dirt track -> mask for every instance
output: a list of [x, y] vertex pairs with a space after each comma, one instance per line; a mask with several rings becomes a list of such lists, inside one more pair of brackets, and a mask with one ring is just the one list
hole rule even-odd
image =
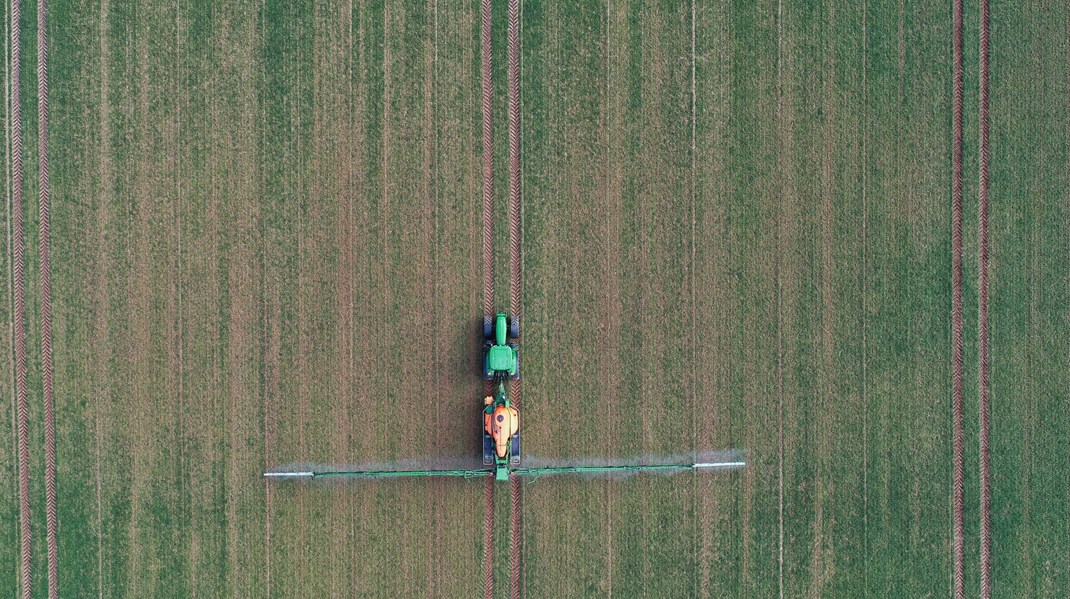
[[492, 101], [493, 88], [491, 54], [491, 0], [483, 0], [481, 7], [482, 104], [483, 142], [482, 164], [483, 228], [482, 244], [483, 252], [483, 305], [485, 322], [494, 315], [493, 280], [493, 146]]
[[[493, 147], [492, 96], [493, 90], [491, 52], [491, 0], [483, 0], [481, 4], [481, 46], [483, 150], [482, 157], [482, 218], [483, 296], [484, 330], [492, 322], [495, 310], [493, 293], [494, 267], [493, 236]], [[494, 551], [494, 479], [489, 476], [485, 484], [484, 529], [484, 599], [494, 599], [494, 569], [493, 565]], [[484, 394], [493, 394], [493, 385], [489, 382], [484, 383]]]
[[50, 245], [50, 214], [48, 144], [48, 90], [47, 67], [48, 43], [47, 32], [47, 0], [37, 0], [37, 59], [38, 93], [39, 219], [38, 228], [40, 260], [39, 276], [40, 282], [41, 339], [42, 381], [44, 406], [47, 565], [48, 595], [50, 599], [58, 599], [58, 556], [56, 500], [56, 440], [53, 371]]
[[494, 580], [493, 561], [494, 539], [494, 491], [495, 481], [493, 477], [487, 477], [485, 481], [484, 526], [484, 534], [483, 538], [484, 548], [484, 599], [494, 599]]
[[952, 399], [953, 421], [953, 468], [952, 531], [954, 598], [965, 599], [964, 572], [964, 527], [963, 520], [964, 498], [964, 437], [963, 406], [964, 392], [963, 369], [963, 296], [962, 286], [963, 268], [963, 79], [963, 0], [955, 0], [953, 11], [953, 84], [952, 229], [952, 280], [953, 390]]
[[519, 476], [513, 475], [510, 480], [511, 494], [511, 541], [510, 545], [511, 565], [510, 575], [511, 579], [510, 587], [512, 599], [520, 599], [522, 592], [522, 523], [521, 519], [522, 509], [522, 482]]
[[[10, 125], [12, 164], [11, 194], [13, 267], [14, 351], [16, 384], [19, 490], [21, 585], [21, 596], [25, 599], [32, 597], [32, 547], [30, 501], [30, 477], [29, 426], [26, 351], [25, 302], [23, 207], [23, 184], [20, 73], [21, 56], [20, 27], [12, 27], [10, 33], [11, 61], [10, 90]], [[21, 16], [20, 0], [15, 0], [11, 6], [11, 22], [19, 24]]]
[[[522, 290], [521, 282], [520, 231], [521, 224], [520, 209], [520, 140], [519, 21], [519, 0], [509, 0], [508, 11], [508, 130], [509, 152], [508, 168], [509, 196], [510, 286], [510, 315], [518, 322], [522, 322], [520, 318]], [[511, 595], [513, 599], [520, 599], [522, 588], [522, 540], [523, 536], [521, 516], [522, 509], [521, 480], [514, 476], [511, 481], [511, 562], [510, 579]], [[519, 409], [521, 400], [521, 383], [518, 379], [511, 387], [511, 401]]]
[[989, 0], [981, 0], [980, 14], [979, 91], [979, 125], [980, 129], [979, 150], [979, 237], [978, 241], [979, 263], [978, 299], [979, 305], [979, 399], [980, 475], [981, 496], [980, 503], [980, 599], [988, 599], [991, 595], [991, 534], [990, 511], [991, 498], [990, 481], [990, 400], [989, 325], [988, 321], [989, 295], [989, 234], [988, 230], [989, 192]]

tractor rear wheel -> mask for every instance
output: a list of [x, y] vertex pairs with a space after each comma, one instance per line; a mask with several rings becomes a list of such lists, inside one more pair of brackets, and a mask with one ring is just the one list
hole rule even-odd
[[520, 465], [521, 457], [521, 449], [520, 434], [519, 432], [511, 439], [510, 464], [515, 467]]
[[481, 374], [484, 380], [491, 381], [494, 379], [494, 373], [488, 370], [488, 364], [487, 357], [488, 351], [491, 346], [490, 341], [484, 344], [480, 360]]
[[483, 466], [489, 466], [494, 464], [495, 450], [494, 441], [492, 437], [484, 433], [482, 436], [483, 442]]
[[515, 381], [519, 380], [520, 376], [520, 366], [519, 353], [515, 345], [512, 345], [515, 353], [515, 374], [511, 375], [510, 378], [511, 381]]

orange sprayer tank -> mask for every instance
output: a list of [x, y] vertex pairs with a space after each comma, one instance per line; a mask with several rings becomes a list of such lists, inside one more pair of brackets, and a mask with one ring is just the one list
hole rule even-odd
[[484, 413], [484, 426], [486, 431], [494, 440], [496, 452], [499, 458], [505, 458], [508, 451], [510, 438], [517, 433], [519, 426], [519, 417], [518, 412], [514, 407], [499, 405], [490, 413]]

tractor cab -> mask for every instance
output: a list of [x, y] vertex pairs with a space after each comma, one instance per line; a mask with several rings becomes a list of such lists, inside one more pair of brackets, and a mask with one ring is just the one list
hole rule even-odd
[[485, 407], [483, 411], [483, 462], [485, 466], [495, 465], [495, 478], [500, 481], [508, 480], [509, 469], [520, 465], [520, 438], [518, 410], [509, 403], [504, 381], [499, 383], [496, 395], [485, 397]]
[[518, 335], [518, 325], [515, 319], [509, 317], [504, 313], [497, 313], [492, 324], [484, 322], [483, 376], [487, 380], [501, 380], [507, 377], [514, 381], [519, 379], [519, 359], [517, 345], [508, 343], [508, 339], [516, 339]]

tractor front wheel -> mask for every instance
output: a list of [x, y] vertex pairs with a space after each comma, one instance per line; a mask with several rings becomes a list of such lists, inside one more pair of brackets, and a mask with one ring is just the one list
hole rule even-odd
[[509, 320], [508, 335], [510, 339], [519, 339], [519, 321], [516, 316], [512, 316]]
[[494, 335], [493, 326], [493, 319], [484, 315], [483, 324], [483, 336], [485, 340], [493, 339]]

